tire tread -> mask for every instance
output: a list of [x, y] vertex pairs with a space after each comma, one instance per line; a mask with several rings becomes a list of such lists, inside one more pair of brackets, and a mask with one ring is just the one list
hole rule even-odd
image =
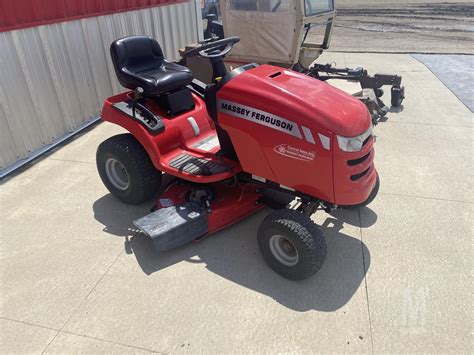
[[[148, 154], [140, 143], [129, 133], [112, 136], [100, 144], [97, 150], [96, 157], [99, 173], [104, 184], [112, 194], [123, 202], [130, 204], [139, 204], [155, 197], [160, 187], [162, 175], [160, 171], [155, 168]], [[105, 162], [105, 158], [108, 154], [117, 156], [128, 168], [127, 170], [132, 180], [132, 188], [124, 193], [114, 188], [108, 181], [103, 165]]]
[[[272, 268], [278, 273], [289, 279], [296, 280], [301, 280], [309, 277], [317, 272], [322, 266], [325, 260], [327, 252], [327, 247], [325, 239], [319, 227], [306, 215], [294, 210], [288, 209], [281, 209], [273, 212], [265, 218], [261, 224], [258, 232], [259, 238], [259, 245], [263, 255]], [[268, 259], [274, 257], [265, 251], [266, 246], [262, 245], [263, 231], [268, 228], [270, 228], [274, 225], [277, 225], [291, 232], [303, 243], [305, 251], [305, 263], [303, 272], [298, 268], [289, 268], [283, 265], [272, 262]]]

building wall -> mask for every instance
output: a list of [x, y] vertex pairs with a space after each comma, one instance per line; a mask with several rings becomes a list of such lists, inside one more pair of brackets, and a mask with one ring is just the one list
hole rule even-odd
[[[103, 9], [104, 15], [96, 16], [98, 11], [64, 13], [53, 18], [46, 15], [31, 17], [26, 16], [16, 24], [4, 17], [0, 24], [0, 52], [0, 172], [28, 157], [66, 135], [97, 116], [105, 98], [123, 90], [116, 79], [109, 54], [110, 43], [120, 37], [136, 34], [150, 35], [158, 40], [169, 60], [179, 59], [178, 49], [198, 40], [199, 26], [196, 1], [144, 0], [132, 2], [114, 1], [118, 3], [141, 3], [143, 8], [131, 10], [124, 6], [117, 9]], [[89, 0], [74, 0], [86, 4]], [[46, 21], [45, 25], [35, 26]]]

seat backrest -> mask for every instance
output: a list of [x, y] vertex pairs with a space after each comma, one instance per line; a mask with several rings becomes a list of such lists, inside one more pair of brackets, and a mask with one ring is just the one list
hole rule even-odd
[[118, 80], [123, 86], [132, 89], [133, 83], [130, 82], [130, 73], [134, 74], [138, 72], [155, 69], [159, 68], [163, 63], [164, 59], [163, 52], [158, 42], [153, 38], [146, 36], [131, 36], [119, 39], [113, 42], [110, 48], [111, 57]]

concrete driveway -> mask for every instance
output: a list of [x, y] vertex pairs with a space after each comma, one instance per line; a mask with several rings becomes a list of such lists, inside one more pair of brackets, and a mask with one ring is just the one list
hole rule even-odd
[[326, 235], [328, 246], [327, 261], [319, 273], [307, 281], [294, 283], [280, 277], [268, 268], [259, 254], [255, 236], [257, 227], [268, 211], [263, 211], [199, 243], [160, 255], [154, 253], [148, 240], [134, 229], [131, 220], [146, 213], [151, 204], [134, 207], [126, 206], [113, 198], [101, 183], [95, 168], [95, 151], [98, 143], [121, 130], [109, 124], [101, 124], [1, 185], [1, 353], [107, 353], [178, 352], [201, 353], [426, 352], [472, 352], [473, 188], [473, 113], [423, 65], [409, 55], [326, 53], [320, 62], [334, 61], [343, 66], [365, 65], [370, 71], [395, 72], [402, 74], [407, 93], [403, 111], [389, 113], [388, 119], [377, 126], [377, 165], [382, 183], [380, 195], [367, 209], [314, 215]]

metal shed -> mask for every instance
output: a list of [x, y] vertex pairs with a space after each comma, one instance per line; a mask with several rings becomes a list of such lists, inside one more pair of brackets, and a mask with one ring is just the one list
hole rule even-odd
[[195, 0], [115, 0], [111, 1], [89, 0], [45, 0], [34, 2], [25, 0], [0, 3], [0, 114], [0, 177], [4, 176], [15, 168], [58, 143], [78, 130], [87, 126], [97, 119], [103, 99], [122, 90], [115, 76], [109, 56], [109, 45], [116, 38], [134, 34], [145, 34], [155, 37], [160, 43], [168, 59], [173, 60], [179, 58], [178, 49], [190, 43], [196, 42], [202, 32], [201, 11], [199, 3]]

